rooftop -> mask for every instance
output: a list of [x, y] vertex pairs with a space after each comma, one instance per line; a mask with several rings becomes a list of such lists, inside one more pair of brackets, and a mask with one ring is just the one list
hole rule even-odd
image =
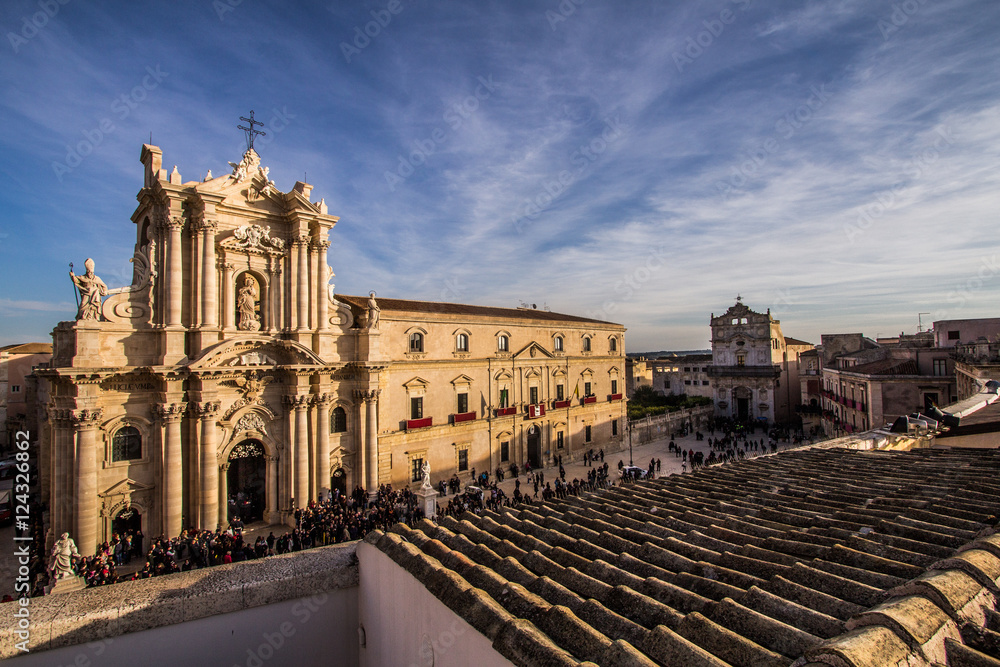
[[[477, 317], [497, 317], [540, 321], [589, 323], [621, 327], [620, 324], [530, 308], [505, 308], [437, 302], [396, 299], [377, 297], [377, 303], [382, 312], [401, 312], [457, 315]], [[335, 299], [361, 309], [367, 309], [368, 297], [344, 295], [337, 294]]]
[[925, 449], [902, 453], [813, 447], [571, 498], [534, 508], [443, 519], [439, 527], [429, 521], [370, 534], [367, 540], [412, 574], [441, 601], [485, 635], [499, 652], [516, 664], [576, 665], [587, 660], [602, 665], [786, 666], [950, 665], [956, 667], [998, 664], [996, 596], [1000, 594], [1000, 535], [994, 534], [1000, 509], [1000, 451]]

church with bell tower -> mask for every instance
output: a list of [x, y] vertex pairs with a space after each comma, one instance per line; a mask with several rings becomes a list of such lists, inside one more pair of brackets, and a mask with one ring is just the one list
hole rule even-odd
[[108, 290], [89, 260], [86, 275], [72, 276], [82, 299], [77, 319], [54, 327], [52, 363], [36, 371], [41, 409], [40, 449], [43, 498], [50, 506], [50, 536], [70, 532], [85, 554], [120, 531], [140, 526], [147, 537], [178, 535], [184, 527], [224, 528], [233, 516], [276, 523], [292, 523], [296, 506], [359, 487], [373, 494], [380, 484], [406, 485], [419, 480], [414, 471], [428, 461], [439, 479], [477, 467], [484, 470], [564, 455], [574, 457], [591, 448], [621, 446], [625, 406], [618, 383], [624, 379], [624, 326], [536, 310], [495, 308], [334, 295], [327, 255], [337, 217], [329, 214], [325, 200], [313, 201], [311, 185], [297, 181], [288, 192], [279, 191], [252, 145], [256, 122], [249, 117], [246, 152], [227, 174], [184, 181], [177, 168], [165, 170], [160, 147], [142, 145], [143, 183], [131, 221], [135, 232], [132, 284]]

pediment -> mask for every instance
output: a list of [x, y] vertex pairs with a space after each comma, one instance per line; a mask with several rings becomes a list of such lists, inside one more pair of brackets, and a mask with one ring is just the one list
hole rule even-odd
[[419, 377], [414, 377], [403, 384], [407, 389], [424, 388], [429, 384], [427, 380]]
[[324, 366], [325, 362], [309, 349], [296, 342], [269, 338], [263, 338], [259, 337], [239, 337], [220, 342], [208, 348], [197, 358], [188, 364], [190, 369], [263, 367], [268, 368], [282, 366]]
[[118, 495], [129, 495], [153, 489], [153, 486], [138, 482], [127, 477], [113, 485], [103, 492], [99, 493], [99, 497], [105, 498]]
[[472, 378], [464, 374], [462, 374], [451, 381], [452, 384], [456, 386], [468, 386], [472, 384], [473, 380]]
[[519, 351], [512, 355], [514, 359], [529, 357], [530, 358], [540, 357], [549, 358], [554, 358], [554, 355], [536, 342], [533, 341], [519, 350]]

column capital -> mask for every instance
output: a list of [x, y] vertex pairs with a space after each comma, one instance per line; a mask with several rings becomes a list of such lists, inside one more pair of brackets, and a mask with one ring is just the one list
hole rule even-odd
[[310, 237], [306, 234], [302, 234], [295, 237], [291, 244], [297, 247], [308, 246], [310, 242]]
[[165, 217], [162, 224], [167, 229], [172, 232], [180, 232], [183, 228], [185, 224], [184, 218], [180, 216], [174, 216], [170, 217]]
[[311, 244], [311, 248], [315, 251], [319, 251], [323, 252], [327, 251], [330, 246], [330, 242], [325, 240], [313, 240]]
[[208, 401], [204, 402], [193, 402], [189, 403], [190, 413], [203, 419], [209, 419], [215, 417], [218, 413], [220, 411], [221, 405], [220, 401]]
[[285, 395], [283, 398], [283, 402], [288, 406], [298, 410], [306, 407], [310, 397], [306, 395]]
[[373, 389], [371, 390], [355, 390], [355, 397], [360, 400], [363, 400], [368, 403], [376, 401], [380, 395], [381, 389]]
[[162, 404], [158, 404], [154, 406], [154, 414], [166, 423], [170, 423], [179, 421], [187, 409], [188, 404], [185, 401], [180, 403]]
[[70, 418], [74, 426], [79, 429], [95, 428], [102, 417], [103, 409], [83, 409], [71, 411]]

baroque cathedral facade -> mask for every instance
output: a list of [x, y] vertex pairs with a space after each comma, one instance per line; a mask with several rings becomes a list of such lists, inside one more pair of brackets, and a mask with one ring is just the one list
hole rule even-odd
[[322, 201], [311, 201], [312, 186], [298, 181], [289, 193], [278, 191], [252, 145], [228, 175], [183, 182], [176, 168], [167, 173], [158, 146], [142, 146], [144, 178], [133, 220], [136, 236], [132, 285], [108, 290], [89, 260], [86, 273], [72, 277], [82, 297], [76, 321], [59, 323], [53, 331], [53, 360], [37, 372], [41, 424], [39, 442], [43, 498], [50, 507], [50, 536], [70, 532], [86, 554], [117, 530], [140, 527], [147, 536], [179, 534], [183, 528], [225, 526], [233, 515], [277, 523], [293, 521], [294, 510], [331, 492], [415, 483], [426, 461], [435, 480], [513, 465], [543, 465], [561, 455], [573, 459], [588, 450], [621, 448], [624, 430], [624, 326], [526, 308], [511, 309], [334, 295], [326, 256], [337, 219]]

